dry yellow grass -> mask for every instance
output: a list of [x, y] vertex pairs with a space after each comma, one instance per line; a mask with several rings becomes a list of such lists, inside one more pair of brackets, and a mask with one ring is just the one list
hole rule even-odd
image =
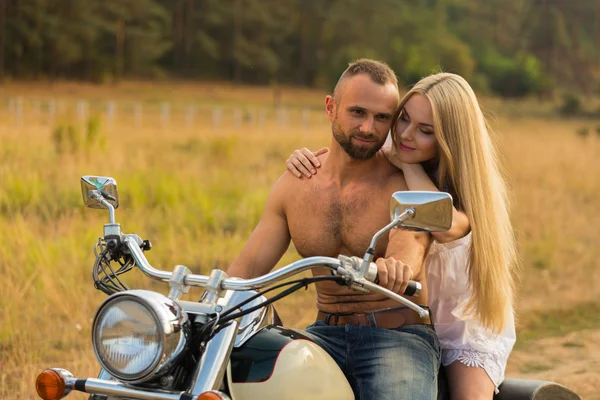
[[[78, 149], [57, 154], [52, 133], [58, 121], [72, 121], [73, 114], [66, 113], [49, 125], [45, 114], [27, 114], [21, 127], [5, 109], [0, 109], [0, 249], [0, 275], [3, 279], [0, 300], [0, 399], [35, 399], [34, 378], [46, 366], [66, 367], [79, 376], [94, 376], [98, 370], [90, 345], [91, 318], [104, 295], [93, 288], [90, 273], [93, 260], [92, 249], [108, 216], [104, 211], [84, 209], [79, 191], [79, 176], [86, 174], [111, 175], [118, 181], [122, 201], [116, 217], [126, 232], [135, 232], [152, 241], [155, 248], [147, 255], [155, 266], [168, 269], [181, 262], [199, 274], [216, 267], [224, 268], [238, 253], [257, 222], [270, 187], [284, 170], [284, 160], [293, 149], [303, 146], [315, 149], [329, 144], [329, 128], [321, 113], [312, 111], [310, 130], [301, 123], [300, 108], [322, 105], [322, 92], [282, 90], [282, 104], [291, 106], [289, 128], [279, 128], [272, 111], [262, 127], [245, 119], [240, 129], [234, 129], [230, 116], [225, 116], [219, 131], [212, 130], [209, 115], [198, 114], [195, 129], [184, 124], [183, 106], [191, 101], [208, 106], [216, 102], [230, 107], [271, 107], [272, 90], [214, 85], [158, 85], [128, 83], [115, 88], [62, 84], [52, 87], [11, 84], [2, 95], [32, 98], [58, 98], [70, 105], [79, 98], [94, 99], [98, 104], [111, 99], [125, 105], [138, 100], [157, 103], [167, 100], [182, 107], [173, 110], [170, 126], [161, 128], [159, 113], [145, 115], [143, 128], [135, 128], [131, 114], [119, 114], [114, 127], [101, 129], [101, 140], [86, 146], [84, 139], [75, 142]], [[577, 308], [579, 304], [597, 300], [600, 278], [598, 237], [600, 222], [600, 137], [593, 132], [588, 138], [575, 135], [576, 127], [586, 122], [532, 119], [510, 120], [500, 116], [494, 123], [513, 193], [513, 216], [523, 263], [518, 302], [523, 327], [530, 316], [545, 310]], [[287, 298], [278, 307], [283, 319], [300, 328], [314, 319], [313, 291], [306, 291]], [[134, 272], [126, 280], [134, 287], [152, 287], [167, 292]], [[563, 376], [553, 378], [592, 394], [586, 386], [579, 386]], [[292, 248], [281, 263], [298, 258]], [[520, 369], [511, 363], [513, 377]]]

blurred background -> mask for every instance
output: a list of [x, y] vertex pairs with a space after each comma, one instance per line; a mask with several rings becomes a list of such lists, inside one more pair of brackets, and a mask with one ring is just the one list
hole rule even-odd
[[[271, 186], [285, 170], [285, 159], [296, 148], [317, 149], [330, 143], [330, 127], [323, 111], [324, 99], [350, 61], [364, 56], [385, 61], [396, 71], [402, 91], [430, 72], [448, 71], [462, 75], [474, 87], [493, 130], [511, 192], [512, 212], [521, 261], [517, 306], [518, 341], [509, 361], [507, 376], [557, 381], [574, 389], [586, 399], [600, 399], [600, 289], [600, 246], [600, 1], [596, 0], [328, 0], [0, 0], [0, 337], [0, 399], [34, 399], [36, 374], [48, 366], [68, 368], [78, 376], [96, 376], [98, 369], [90, 343], [91, 321], [104, 295], [92, 287], [91, 270], [94, 259], [93, 248], [109, 215], [104, 211], [84, 209], [79, 190], [79, 177], [89, 174], [113, 176], [119, 184], [121, 205], [116, 215], [124, 230], [151, 240], [154, 246], [147, 258], [162, 270], [184, 263], [198, 274], [225, 267], [235, 258], [258, 221]], [[303, 327], [315, 320], [313, 289], [286, 298], [277, 308], [288, 326]], [[130, 287], [168, 291], [132, 270], [124, 279]], [[292, 245], [280, 265], [299, 258]]]
[[367, 57], [383, 59], [393, 67], [401, 81], [408, 84], [437, 69], [450, 70], [465, 77], [478, 91], [508, 97], [531, 95], [552, 99], [557, 89], [568, 89], [588, 95], [598, 93], [598, 44], [600, 40], [600, 11], [598, 2], [593, 0], [513, 0], [509, 1], [437, 0], [408, 1], [380, 0], [369, 2], [354, 0], [335, 1], [301, 0], [262, 1], [242, 0], [171, 0], [87, 1], [3, 0], [0, 6], [0, 78], [7, 80], [32, 79], [73, 79], [101, 83], [114, 83], [128, 78], [225, 80], [230, 82], [273, 85], [284, 84], [329, 88], [352, 59]]

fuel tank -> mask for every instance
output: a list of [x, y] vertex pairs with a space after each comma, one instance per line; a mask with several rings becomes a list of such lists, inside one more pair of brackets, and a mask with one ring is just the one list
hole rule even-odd
[[344, 375], [335, 362], [323, 349], [300, 332], [273, 325], [269, 325], [257, 332], [240, 346], [233, 349], [227, 373], [227, 382], [232, 400], [250, 400], [254, 399], [271, 400], [299, 400], [303, 399], [320, 400], [353, 400], [354, 396], [351, 388]]

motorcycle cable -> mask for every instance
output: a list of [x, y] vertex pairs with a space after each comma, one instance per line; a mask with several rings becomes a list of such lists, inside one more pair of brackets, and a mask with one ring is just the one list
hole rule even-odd
[[[106, 270], [105, 264], [109, 264], [111, 262], [107, 258], [108, 249], [104, 248], [97, 257], [94, 264], [93, 271], [94, 286], [99, 290], [110, 296], [118, 291], [116, 284], [110, 277]], [[104, 276], [101, 277], [102, 273]]]
[[[340, 276], [317, 276], [319, 277], [304, 278], [290, 281], [268, 288], [268, 289], [258, 293], [241, 302], [222, 313], [221, 314], [221, 318], [226, 317], [231, 314], [234, 310], [239, 309], [245, 305], [269, 292], [279, 289], [279, 288], [295, 284], [302, 284], [295, 290], [299, 290], [303, 287], [307, 288], [309, 284], [316, 283], [322, 281], [336, 281], [336, 283], [345, 282], [344, 278]], [[254, 307], [251, 312], [268, 304], [262, 303]]]
[[[120, 263], [121, 267], [115, 272], [111, 265], [109, 260], [105, 258], [104, 260], [100, 262], [101, 269], [104, 275], [104, 277], [99, 281], [102, 282], [102, 286], [110, 292], [109, 295], [122, 291], [130, 289], [119, 279], [118, 275], [127, 272], [130, 268], [127, 267], [128, 262], [123, 263], [119, 260], [114, 260]], [[106, 266], [110, 270], [110, 274], [106, 270]]]
[[[128, 289], [127, 285], [122, 282], [118, 276], [129, 271], [133, 268], [133, 258], [126, 256], [118, 250], [112, 249], [108, 246], [104, 246], [101, 238], [94, 249], [96, 260], [94, 264], [93, 274], [94, 284], [97, 289], [109, 295]], [[117, 261], [121, 266], [115, 271], [111, 265], [111, 261]], [[107, 267], [111, 271], [107, 272]], [[101, 273], [105, 276], [100, 277]]]
[[[234, 306], [231, 309], [219, 314], [218, 319], [214, 317], [205, 324], [198, 333], [198, 336], [204, 336], [210, 328], [211, 335], [215, 333], [228, 322], [248, 314], [256, 310], [266, 306], [287, 296], [302, 288], [307, 288], [309, 284], [316, 283], [322, 281], [334, 281], [338, 283], [346, 280], [343, 276], [322, 276], [302, 279], [286, 282], [272, 287], [256, 294]], [[291, 287], [257, 305], [233, 314], [234, 310], [269, 292], [289, 285], [295, 285]]]
[[[320, 281], [323, 280], [338, 280], [339, 277], [332, 276], [330, 277], [325, 277], [305, 278], [287, 282], [274, 286], [256, 294], [234, 306], [223, 313], [217, 313], [204, 324], [194, 336], [190, 344], [195, 343], [199, 340], [207, 339], [216, 333], [225, 326], [227, 322], [245, 315], [274, 302], [312, 283], [310, 280]], [[237, 309], [251, 301], [269, 292], [285, 286], [294, 285], [294, 286], [261, 303], [246, 310], [233, 314], [233, 310]]]

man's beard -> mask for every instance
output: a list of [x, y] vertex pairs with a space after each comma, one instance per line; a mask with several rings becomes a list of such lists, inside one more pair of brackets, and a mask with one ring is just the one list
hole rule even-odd
[[372, 140], [377, 139], [373, 134], [365, 135], [358, 132], [352, 132], [348, 134], [344, 133], [336, 118], [333, 122], [332, 129], [333, 134], [336, 140], [348, 155], [352, 158], [358, 160], [366, 160], [372, 158], [381, 148], [385, 141], [385, 137], [382, 141], [372, 144], [374, 145], [368, 147], [366, 146], [356, 145], [351, 142], [353, 137], [365, 140]]

